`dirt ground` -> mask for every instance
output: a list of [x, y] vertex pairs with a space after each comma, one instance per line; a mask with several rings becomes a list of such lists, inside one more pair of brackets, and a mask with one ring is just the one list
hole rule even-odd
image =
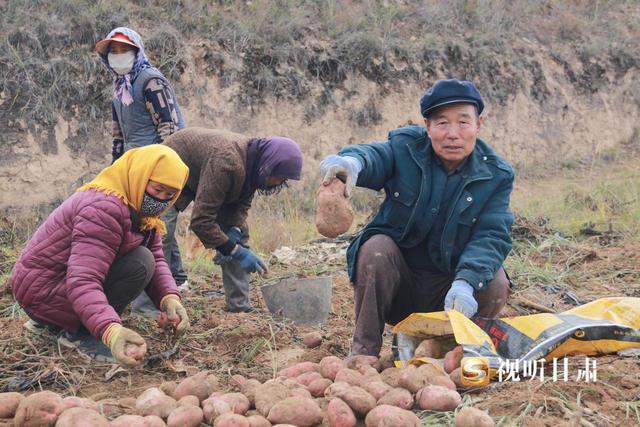
[[[251, 298], [260, 313], [232, 314], [223, 311], [224, 300], [220, 275], [205, 275], [195, 270], [190, 273], [190, 290], [184, 297], [191, 319], [191, 331], [180, 340], [159, 330], [153, 320], [125, 315], [124, 324], [141, 332], [149, 346], [148, 358], [143, 368], [131, 371], [117, 370], [113, 365], [88, 361], [73, 350], [62, 348], [50, 337], [33, 336], [22, 328], [25, 316], [3, 316], [0, 322], [0, 386], [4, 391], [42, 389], [53, 390], [64, 395], [75, 395], [100, 399], [111, 397], [136, 396], [146, 388], [166, 381], [177, 380], [202, 370], [213, 371], [225, 385], [234, 373], [265, 381], [281, 369], [298, 361], [318, 361], [329, 354], [344, 357], [348, 354], [353, 322], [353, 295], [344, 270], [344, 253], [346, 241], [331, 242], [315, 242], [300, 248], [279, 250], [272, 258], [269, 282], [283, 277], [331, 275], [333, 280], [331, 309], [326, 323], [320, 329], [324, 339], [320, 347], [309, 350], [302, 343], [302, 336], [313, 328], [295, 326], [291, 322], [270, 315], [256, 285], [252, 287]], [[597, 358], [597, 380], [593, 382], [576, 381], [573, 375], [584, 360], [580, 355], [570, 358], [571, 378], [566, 382], [553, 382], [550, 377], [544, 381], [494, 382], [486, 389], [469, 395], [462, 401], [488, 411], [500, 425], [552, 426], [563, 425], [601, 426], [640, 425], [640, 358], [608, 355]], [[515, 291], [504, 312], [505, 316], [532, 314], [542, 310], [561, 311], [604, 296], [640, 296], [637, 267], [640, 256], [640, 247], [618, 245], [599, 236], [579, 246], [570, 246], [530, 261], [539, 264], [572, 265], [582, 280], [569, 290], [546, 285], [512, 270]], [[536, 224], [522, 222], [513, 229], [520, 237], [549, 232]], [[448, 424], [453, 419], [422, 412], [425, 425]], [[1, 307], [11, 307], [11, 297], [7, 290], [0, 301]], [[386, 334], [383, 352], [390, 352], [390, 334]]]

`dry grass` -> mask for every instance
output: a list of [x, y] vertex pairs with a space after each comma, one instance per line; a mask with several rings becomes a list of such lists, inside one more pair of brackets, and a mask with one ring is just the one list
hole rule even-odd
[[[152, 0], [143, 2], [68, 0], [35, 4], [27, 0], [8, 0], [0, 19], [3, 35], [0, 39], [0, 81], [5, 91], [0, 103], [11, 117], [25, 116], [45, 125], [55, 124], [61, 112], [86, 120], [104, 119], [108, 97], [105, 82], [106, 74], [95, 57], [89, 55], [94, 43], [115, 26], [126, 25], [139, 29], [145, 39], [151, 59], [174, 81], [179, 81], [189, 61], [187, 50], [190, 45], [202, 46], [208, 73], [219, 75], [229, 84], [240, 83], [241, 90], [235, 100], [242, 107], [268, 97], [301, 100], [313, 97], [312, 83], [331, 89], [342, 86], [349, 75], [361, 75], [373, 82], [395, 84], [400, 80], [421, 81], [435, 77], [439, 62], [451, 73], [485, 82], [485, 93], [502, 102], [513, 88], [527, 86], [523, 76], [535, 65], [527, 59], [527, 52], [513, 50], [523, 37], [532, 39], [562, 56], [568, 49], [588, 67], [593, 59], [609, 61], [615, 67], [634, 67], [637, 61], [638, 12], [633, 1], [566, 2], [557, 0], [543, 2], [492, 0], [405, 2], [334, 0], [238, 1], [212, 2], [201, 0], [182, 1]], [[375, 110], [353, 111], [358, 121], [377, 121]], [[576, 81], [577, 88], [585, 82]]]
[[549, 179], [518, 180], [512, 199], [512, 208], [519, 214], [526, 217], [545, 217], [550, 227], [555, 228], [569, 235], [579, 235], [587, 229], [603, 232], [615, 232], [624, 234], [625, 239], [637, 240], [640, 223], [640, 175], [637, 169], [637, 159], [633, 158], [625, 161], [620, 160], [614, 164], [603, 164], [580, 168]]

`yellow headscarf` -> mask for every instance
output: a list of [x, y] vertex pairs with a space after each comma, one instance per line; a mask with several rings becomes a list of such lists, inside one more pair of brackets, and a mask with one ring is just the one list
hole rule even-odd
[[[145, 147], [130, 149], [110, 166], [106, 167], [90, 182], [80, 187], [77, 191], [83, 191], [89, 189], [94, 189], [108, 195], [114, 195], [120, 198], [139, 213], [145, 189], [150, 179], [179, 190], [172, 199], [168, 207], [174, 204], [187, 181], [189, 170], [187, 166], [175, 151], [164, 145], [153, 144]], [[167, 233], [164, 222], [157, 216], [143, 216], [141, 220], [141, 231], [154, 229], [163, 234]]]

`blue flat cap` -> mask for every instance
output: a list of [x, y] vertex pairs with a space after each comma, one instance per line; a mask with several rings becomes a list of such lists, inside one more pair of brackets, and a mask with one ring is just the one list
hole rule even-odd
[[425, 117], [432, 111], [437, 108], [444, 105], [458, 103], [469, 103], [475, 105], [479, 114], [483, 111], [484, 105], [481, 95], [473, 83], [469, 81], [463, 80], [449, 79], [451, 80], [440, 80], [436, 83], [424, 93], [420, 100], [420, 107], [422, 116]]

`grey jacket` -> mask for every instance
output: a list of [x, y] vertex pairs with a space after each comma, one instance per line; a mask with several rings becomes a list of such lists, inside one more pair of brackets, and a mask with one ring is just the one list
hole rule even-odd
[[158, 136], [157, 127], [152, 118], [146, 103], [144, 92], [146, 86], [149, 81], [154, 78], [158, 78], [166, 83], [166, 87], [170, 90], [178, 120], [177, 125], [180, 130], [186, 126], [172, 86], [167, 81], [160, 71], [153, 67], [143, 69], [136, 77], [132, 84], [132, 89], [134, 102], [127, 106], [118, 99], [113, 99], [113, 106], [122, 135], [124, 142], [124, 151], [137, 147], [145, 146], [151, 144], [161, 142]]

